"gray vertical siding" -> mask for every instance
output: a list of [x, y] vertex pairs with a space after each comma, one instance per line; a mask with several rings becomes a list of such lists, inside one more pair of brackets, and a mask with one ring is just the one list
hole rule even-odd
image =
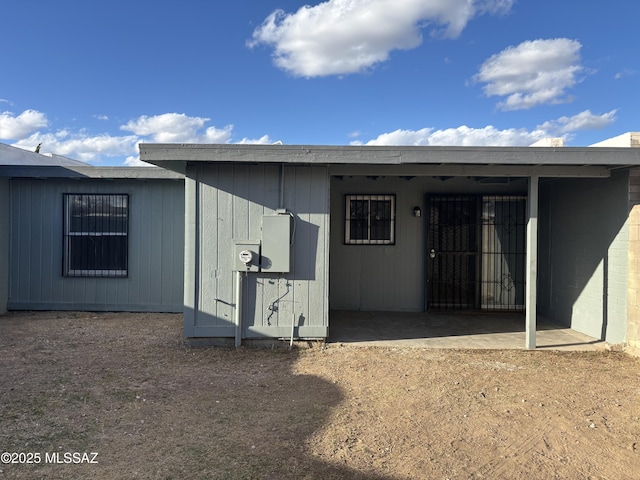
[[7, 309], [9, 286], [9, 230], [10, 224], [9, 220], [10, 216], [9, 211], [10, 200], [9, 191], [9, 178], [0, 177], [0, 315], [6, 313]]
[[[330, 304], [332, 309], [341, 310], [386, 311], [423, 311], [425, 307], [425, 277], [426, 223], [428, 212], [425, 197], [430, 194], [503, 194], [526, 193], [526, 183], [522, 181], [498, 185], [482, 184], [466, 178], [450, 178], [445, 181], [431, 177], [418, 177], [407, 179], [400, 177], [390, 177], [343, 176], [331, 178], [331, 287]], [[344, 245], [345, 204], [344, 194], [396, 194], [396, 245]], [[412, 211], [416, 205], [422, 208], [422, 217], [415, 218]]]
[[541, 192], [539, 279], [539, 312], [551, 320], [596, 338], [600, 338], [612, 343], [619, 343], [625, 340], [627, 307], [628, 217], [627, 203], [628, 177], [627, 172], [621, 172], [608, 179], [569, 179], [543, 182]]
[[186, 190], [187, 220], [185, 270], [187, 274], [185, 290], [185, 337], [234, 337], [235, 301], [234, 243], [242, 241], [259, 241], [262, 235], [261, 228], [262, 216], [272, 214], [282, 206], [295, 216], [295, 231], [291, 272], [279, 274], [262, 272], [247, 274], [243, 287], [243, 338], [290, 336], [292, 320], [296, 319], [296, 336], [308, 338], [326, 336], [328, 322], [328, 180], [326, 167], [284, 167], [284, 191], [281, 195], [280, 165], [253, 165], [215, 164], [188, 168]]
[[[345, 178], [332, 181], [331, 278], [331, 308], [343, 310], [394, 311], [424, 311], [424, 217], [417, 218], [413, 216], [413, 208], [418, 205], [425, 211], [424, 193], [419, 181], [410, 181], [397, 177], [370, 179], [365, 177]], [[396, 194], [395, 245], [344, 245], [345, 217], [345, 195], [355, 193], [382, 194]]]
[[[121, 180], [115, 181], [88, 179], [80, 180], [58, 179], [11, 179], [11, 246], [9, 308], [14, 310], [31, 309], [113, 311], [154, 311], [181, 312], [183, 307], [184, 189], [182, 180]], [[63, 247], [63, 197], [64, 193], [125, 193], [130, 195], [129, 216], [129, 273], [127, 278], [62, 277]]]

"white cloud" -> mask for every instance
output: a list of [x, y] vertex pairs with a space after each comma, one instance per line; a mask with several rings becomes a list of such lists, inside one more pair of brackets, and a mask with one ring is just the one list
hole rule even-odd
[[123, 163], [123, 165], [135, 167], [155, 167], [155, 166], [146, 162], [140, 160], [139, 156], [128, 156]]
[[538, 127], [550, 133], [550, 137], [583, 130], [588, 130], [601, 129], [611, 125], [615, 120], [615, 116], [618, 110], [613, 110], [607, 113], [599, 115], [591, 113], [590, 109], [570, 117], [563, 116], [555, 120], [546, 122]]
[[54, 133], [36, 133], [13, 144], [13, 146], [33, 151], [36, 145], [42, 143], [41, 153], [53, 153], [71, 158], [88, 162], [98, 162], [104, 157], [114, 157], [135, 154], [139, 137], [133, 136], [113, 136], [106, 134], [92, 136], [82, 132], [72, 133], [66, 130], [61, 130]]
[[[218, 130], [212, 127], [210, 127], [205, 131], [204, 138], [212, 140], [205, 143], [229, 143], [226, 129]], [[272, 145], [279, 142], [275, 142], [269, 138], [269, 135], [263, 135], [262, 137], [255, 139], [244, 138], [236, 143], [241, 144], [251, 144]], [[135, 156], [127, 157], [124, 164], [130, 167], [151, 167], [155, 166], [141, 160], [139, 155]], [[148, 122], [149, 118], [144, 116], [145, 120], [141, 122], [142, 124], [155, 123], [153, 122]], [[221, 136], [221, 139], [226, 141], [217, 141], [216, 136]], [[152, 130], [149, 134], [154, 135], [156, 132]], [[229, 135], [231, 127], [225, 127], [229, 129]], [[198, 144], [202, 142], [194, 142]], [[131, 124], [130, 121], [127, 125]], [[193, 143], [190, 140], [189, 143]]]
[[593, 114], [588, 110], [570, 117], [561, 117], [556, 120], [546, 122], [537, 126], [532, 130], [511, 128], [500, 130], [490, 125], [482, 128], [471, 128], [467, 126], [437, 130], [430, 128], [425, 128], [417, 130], [397, 130], [382, 134], [375, 138], [366, 142], [357, 141], [351, 142], [351, 145], [397, 145], [420, 146], [528, 146], [546, 137], [559, 137], [568, 140], [572, 137], [571, 133], [582, 130], [600, 129], [609, 125], [615, 121], [616, 110], [600, 115]]
[[[139, 160], [138, 145], [141, 141], [164, 143], [231, 143], [233, 126], [229, 125], [222, 128], [211, 127], [205, 128], [210, 118], [190, 117], [184, 114], [170, 113], [153, 116], [141, 116], [128, 122], [119, 128], [124, 131], [130, 131], [131, 135], [111, 135], [106, 133], [93, 135], [84, 130], [72, 131], [64, 129], [53, 132], [33, 131], [48, 126], [45, 115], [30, 109], [17, 117], [7, 112], [0, 115], [0, 133], [7, 131], [17, 139], [13, 146], [32, 151], [42, 142], [41, 153], [52, 153], [87, 162], [99, 163], [106, 157], [126, 157], [124, 165], [149, 165]], [[267, 134], [257, 139], [244, 138], [236, 143], [277, 144]]]
[[250, 139], [246, 138], [246, 137], [235, 143], [240, 144], [255, 144], [270, 145], [278, 143], [276, 140], [276, 142], [272, 141], [268, 135], [264, 135], [258, 139]]
[[616, 80], [629, 76], [634, 76], [637, 72], [634, 70], [626, 68], [621, 71], [616, 73], [614, 77]]
[[270, 14], [253, 33], [252, 40], [247, 43], [251, 47], [262, 44], [274, 47], [274, 62], [280, 68], [296, 76], [310, 77], [347, 74], [360, 72], [388, 59], [391, 51], [413, 49], [422, 43], [421, 30], [429, 28], [432, 35], [439, 35], [451, 38], [457, 37], [474, 16], [485, 13], [496, 14], [508, 12], [515, 0], [329, 0], [314, 6], [304, 6], [294, 13], [286, 13], [282, 10], [277, 10]]
[[486, 84], [483, 89], [487, 96], [507, 97], [497, 105], [501, 110], [512, 110], [527, 109], [537, 105], [565, 103], [571, 100], [566, 94], [566, 90], [578, 82], [577, 75], [584, 70], [580, 63], [579, 53], [581, 45], [578, 41], [565, 38], [542, 40], [525, 41], [517, 46], [512, 46], [491, 57], [482, 64], [478, 73], [474, 76], [474, 80]]
[[0, 113], [0, 139], [19, 139], [37, 130], [48, 126], [48, 121], [45, 114], [38, 111], [29, 109], [16, 116], [11, 112], [4, 112]]
[[[366, 145], [398, 145], [421, 146], [527, 146], [546, 136], [544, 131], [539, 130], [529, 131], [525, 129], [511, 129], [499, 130], [492, 126], [487, 126], [483, 128], [471, 128], [466, 125], [455, 128], [436, 130], [429, 128], [425, 128], [418, 130], [398, 130], [380, 135], [376, 138], [363, 144]], [[352, 142], [352, 145], [362, 145], [362, 142]]]
[[137, 135], [151, 137], [154, 142], [163, 143], [228, 143], [231, 139], [232, 125], [228, 125], [221, 129], [210, 127], [203, 132], [201, 130], [210, 119], [201, 117], [190, 117], [184, 114], [171, 113], [152, 116], [142, 116], [121, 126], [121, 130], [130, 131]]

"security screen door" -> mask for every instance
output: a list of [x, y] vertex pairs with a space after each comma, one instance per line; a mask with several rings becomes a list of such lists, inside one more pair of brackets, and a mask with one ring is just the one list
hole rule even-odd
[[427, 305], [429, 309], [473, 309], [522, 311], [524, 307], [526, 208], [526, 196], [456, 196], [430, 196], [429, 205], [427, 255]]

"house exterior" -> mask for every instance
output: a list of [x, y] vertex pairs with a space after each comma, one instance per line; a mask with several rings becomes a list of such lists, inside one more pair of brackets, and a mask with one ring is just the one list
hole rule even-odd
[[0, 314], [9, 310], [60, 310], [181, 312], [183, 296], [184, 183], [182, 175], [158, 168], [96, 167], [61, 157], [49, 157], [0, 144]]
[[526, 329], [526, 347], [535, 348], [538, 317], [640, 353], [640, 149], [633, 148], [639, 135], [628, 134], [594, 148], [561, 147], [552, 141], [536, 147], [358, 147], [259, 145], [141, 144], [141, 160], [163, 168], [94, 167], [59, 156], [47, 157], [0, 144], [0, 314], [8, 310], [64, 310], [184, 312], [184, 336], [193, 339], [218, 339], [238, 345], [246, 340], [278, 338], [323, 339], [329, 336], [331, 310], [402, 311], [522, 312]]
[[632, 349], [639, 346], [636, 297], [638, 275], [635, 254], [638, 234], [637, 185], [640, 150], [631, 148], [467, 147], [368, 147], [142, 144], [140, 159], [185, 175], [185, 265], [184, 334], [192, 338], [232, 338], [237, 343], [250, 338], [327, 338], [331, 310], [405, 311], [446, 310], [525, 312], [527, 347], [534, 348], [537, 316], [614, 344], [626, 342]]

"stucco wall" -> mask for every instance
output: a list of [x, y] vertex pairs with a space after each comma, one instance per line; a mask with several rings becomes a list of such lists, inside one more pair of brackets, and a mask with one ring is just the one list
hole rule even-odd
[[[182, 180], [122, 180], [11, 179], [11, 244], [9, 309], [117, 311], [150, 311], [181, 312], [183, 297], [184, 188]], [[129, 269], [127, 278], [64, 277], [62, 273], [63, 257], [63, 193], [106, 193], [129, 194]]]
[[9, 205], [10, 201], [9, 192], [9, 179], [0, 177], [0, 315], [6, 313], [9, 285], [8, 286], [9, 276], [9, 267], [8, 263], [9, 257]]
[[235, 331], [236, 266], [235, 241], [262, 240], [262, 216], [274, 214], [279, 207], [286, 208], [295, 218], [293, 241], [291, 249], [291, 271], [287, 273], [260, 272], [247, 274], [242, 288], [243, 338], [270, 337], [289, 337], [294, 317], [296, 323], [295, 336], [306, 338], [326, 337], [328, 325], [328, 248], [329, 222], [328, 179], [326, 167], [295, 166], [282, 168], [278, 165], [212, 165], [191, 166], [187, 169], [186, 192], [185, 305], [184, 333], [186, 337], [234, 337]]
[[621, 172], [608, 179], [584, 179], [544, 180], [541, 185], [539, 227], [540, 232], [539, 251], [539, 292], [538, 296], [539, 312], [553, 322], [564, 325], [593, 337], [606, 340], [611, 343], [624, 342], [626, 331], [627, 301], [627, 269], [628, 235], [627, 210], [627, 173]]

